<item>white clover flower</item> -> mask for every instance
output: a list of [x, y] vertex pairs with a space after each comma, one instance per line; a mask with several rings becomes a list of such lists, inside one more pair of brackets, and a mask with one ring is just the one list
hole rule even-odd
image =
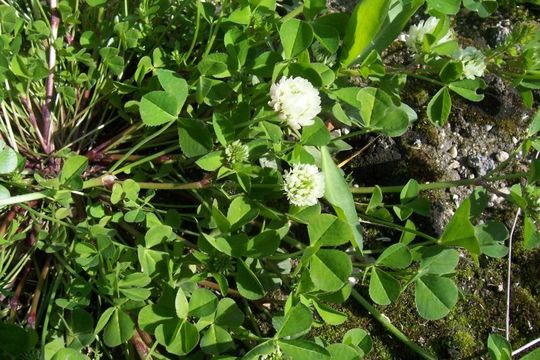
[[247, 145], [243, 144], [238, 140], [235, 141], [227, 145], [225, 149], [225, 153], [227, 161], [231, 164], [239, 163], [244, 162], [249, 158], [249, 150]]
[[259, 360], [282, 360], [283, 358], [283, 354], [280, 347], [278, 346], [276, 346], [273, 351], [269, 354], [265, 355], [261, 355], [259, 358]]
[[314, 205], [318, 202], [318, 198], [324, 197], [325, 183], [324, 176], [315, 165], [308, 164], [294, 164], [291, 170], [285, 172], [284, 179], [284, 190], [290, 203], [297, 206], [310, 206]]
[[468, 79], [474, 79], [477, 77], [482, 77], [486, 69], [485, 59], [485, 55], [479, 50], [474, 47], [470, 46], [466, 48], [458, 50], [455, 57], [461, 61], [463, 65], [463, 76]]
[[318, 90], [312, 86], [310, 82], [304, 78], [298, 77], [292, 78], [282, 77], [279, 82], [272, 85], [270, 93], [271, 97], [269, 104], [279, 114], [282, 119], [287, 121], [288, 125], [293, 129], [298, 130], [303, 126], [308, 126], [314, 124], [314, 118], [321, 112], [321, 101]]
[[[416, 53], [420, 53], [422, 52], [424, 37], [427, 34], [433, 34], [439, 22], [439, 19], [435, 17], [429, 17], [428, 19], [420, 21], [419, 23], [410, 27], [405, 41], [408, 48], [412, 51]], [[451, 40], [452, 36], [450, 29], [441, 39], [437, 41], [434, 45], [439, 45]]]

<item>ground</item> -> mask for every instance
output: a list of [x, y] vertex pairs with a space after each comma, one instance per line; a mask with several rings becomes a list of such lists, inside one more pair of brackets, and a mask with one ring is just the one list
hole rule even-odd
[[[359, 186], [404, 184], [411, 177], [421, 182], [441, 180], [459, 180], [483, 175], [506, 159], [523, 137], [531, 111], [524, 108], [518, 95], [510, 85], [494, 75], [486, 77], [485, 101], [475, 104], [453, 97], [454, 106], [448, 123], [440, 129], [432, 125], [424, 115], [428, 100], [438, 90], [427, 82], [409, 81], [402, 100], [417, 111], [419, 119], [405, 135], [395, 139], [380, 137], [345, 169]], [[438, 321], [427, 321], [419, 317], [415, 309], [413, 288], [408, 288], [393, 305], [378, 309], [410, 338], [442, 359], [487, 359], [486, 341], [490, 333], [504, 334], [506, 305], [506, 279], [507, 259], [480, 258], [479, 265], [463, 253], [455, 277], [461, 292], [457, 307], [445, 318]], [[522, 248], [521, 226], [518, 226], [514, 237], [510, 315], [511, 323], [511, 342], [514, 349], [538, 337], [540, 332], [540, 250], [526, 251]], [[359, 327], [369, 330], [374, 340], [374, 350], [367, 359], [413, 359], [418, 357], [394, 338], [362, 308], [351, 300], [341, 309], [350, 314], [349, 321], [339, 327], [323, 327], [315, 332], [326, 341], [338, 341], [349, 328]], [[489, 19], [481, 20], [473, 13], [464, 13], [457, 17], [455, 27], [462, 43], [482, 47], [493, 46], [504, 37], [504, 32], [517, 21], [524, 19], [539, 19], [535, 9], [520, 7], [502, 8]], [[428, 195], [431, 201], [432, 219], [418, 221], [425, 231], [439, 235], [460, 202], [471, 193], [472, 188], [432, 191]], [[490, 206], [483, 219], [491, 218], [501, 220], [510, 230], [516, 210], [495, 193], [490, 199]], [[377, 247], [377, 238], [382, 236], [394, 239], [400, 235], [390, 231], [365, 227], [366, 247]], [[355, 1], [329, 1], [330, 6], [339, 11], [351, 9]], [[504, 193], [511, 183], [498, 182], [493, 184], [494, 189]], [[367, 136], [354, 145], [360, 147], [372, 141], [374, 137]], [[520, 160], [513, 170], [518, 171], [526, 164], [526, 160]], [[393, 44], [395, 53], [403, 55], [399, 44]], [[367, 286], [361, 285], [356, 288], [367, 296]], [[396, 54], [388, 54], [391, 62], [396, 60]]]

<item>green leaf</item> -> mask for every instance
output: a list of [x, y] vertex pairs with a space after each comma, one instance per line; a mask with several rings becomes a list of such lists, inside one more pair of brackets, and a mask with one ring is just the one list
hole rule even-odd
[[439, 74], [440, 79], [445, 83], [447, 83], [458, 80], [460, 79], [463, 72], [463, 63], [460, 61], [448, 61], [442, 68]]
[[402, 190], [400, 194], [400, 201], [402, 204], [406, 204], [408, 202], [413, 200], [418, 197], [420, 189], [417, 181], [413, 179], [412, 179], [407, 182], [407, 183]]
[[331, 53], [335, 53], [339, 48], [340, 36], [339, 31], [335, 28], [331, 26], [318, 23], [314, 21], [313, 25], [313, 29], [315, 37], [319, 43]]
[[357, 4], [348, 22], [346, 34], [344, 39], [341, 57], [341, 62], [343, 67], [347, 67], [358, 59], [361, 60], [363, 55], [367, 55], [366, 53], [380, 29], [386, 16], [391, 0], [363, 0]]
[[296, 339], [298, 340], [279, 340], [278, 345], [286, 355], [290, 356], [293, 360], [329, 360], [330, 356], [329, 352], [324, 348], [318, 345], [311, 341]]
[[520, 360], [538, 360], [540, 357], [540, 348], [538, 348], [520, 358]]
[[430, 274], [434, 274], [441, 275], [453, 273], [459, 261], [459, 252], [454, 249], [435, 245], [427, 247], [423, 247], [418, 250], [421, 255], [420, 269]]
[[231, 225], [231, 231], [238, 229], [249, 222], [256, 218], [258, 214], [258, 210], [254, 207], [252, 205], [248, 198], [244, 196], [237, 196], [231, 203], [228, 209], [227, 214], [227, 219]]
[[15, 30], [16, 25], [18, 17], [15, 8], [8, 5], [0, 5], [0, 27], [2, 34], [6, 33], [8, 34]]
[[149, 126], [155, 126], [164, 124], [176, 119], [179, 113], [181, 108], [175, 96], [165, 91], [152, 91], [143, 96], [139, 104], [139, 111], [143, 123]]
[[310, 276], [312, 281], [315, 286], [324, 291], [333, 292], [338, 290], [346, 284], [348, 279], [352, 272], [352, 263], [349, 255], [339, 250], [327, 249], [320, 250], [310, 258]]
[[265, 256], [269, 256], [275, 253], [279, 246], [281, 239], [277, 231], [273, 230], [268, 230], [261, 233], [255, 236], [249, 238], [246, 244], [246, 255], [250, 257], [257, 258]]
[[89, 358], [85, 355], [81, 354], [80, 352], [75, 349], [71, 348], [64, 348], [59, 350], [58, 350], [51, 359], [52, 360], [88, 360]]
[[450, 114], [451, 109], [452, 105], [452, 101], [447, 87], [441, 88], [429, 102], [427, 108], [427, 114], [429, 119], [435, 124], [439, 126], [443, 126], [447, 121]]
[[234, 347], [234, 343], [232, 338], [230, 334], [226, 330], [219, 326], [212, 324], [204, 334], [201, 339], [200, 344], [201, 349], [204, 353], [213, 355], [217, 355], [222, 353]]
[[185, 103], [188, 95], [188, 85], [186, 81], [182, 78], [178, 76], [175, 72], [169, 70], [159, 69], [156, 72], [159, 81], [163, 89], [168, 93], [176, 97], [177, 104], [179, 111]]
[[103, 5], [107, 3], [107, 0], [85, 0], [85, 1], [89, 6], [93, 7], [97, 7]]
[[260, 360], [262, 356], [271, 354], [276, 348], [275, 341], [273, 340], [268, 340], [251, 349], [242, 359], [243, 360]]
[[312, 314], [309, 308], [307, 308], [303, 303], [299, 303], [292, 307], [285, 315], [282, 325], [277, 332], [275, 336], [277, 338], [292, 338], [297, 337], [304, 334], [309, 331], [312, 323]]
[[323, 146], [328, 144], [331, 140], [330, 133], [321, 119], [315, 118], [314, 124], [309, 126], [303, 127], [302, 131], [301, 142], [306, 145], [319, 146]]
[[510, 345], [508, 341], [503, 337], [497, 334], [490, 334], [488, 338], [487, 347], [488, 347], [488, 351], [492, 360], [512, 360], [512, 350]]
[[196, 288], [193, 292], [189, 301], [189, 315], [201, 318], [207, 316], [211, 314], [216, 310], [218, 303], [218, 299], [210, 290], [202, 288]]
[[382, 89], [370, 87], [365, 87], [358, 91], [356, 98], [360, 105], [360, 114], [366, 127], [377, 130], [389, 136], [394, 137], [402, 135], [406, 131], [409, 124], [409, 117], [405, 110], [394, 105], [391, 97]]
[[397, 280], [391, 275], [379, 269], [374, 267], [372, 268], [370, 281], [369, 288], [369, 294], [372, 300], [376, 303], [380, 305], [388, 305], [397, 299], [401, 291], [401, 287], [399, 281]]
[[173, 231], [171, 227], [166, 225], [155, 225], [148, 230], [145, 235], [145, 243], [147, 248], [152, 248], [152, 247], [171, 240], [174, 239], [174, 235]]
[[535, 114], [528, 128], [527, 132], [527, 136], [530, 137], [533, 135], [534, 135], [540, 131], [540, 110], [538, 110]]
[[317, 302], [313, 299], [313, 304], [319, 315], [324, 321], [326, 323], [332, 325], [340, 325], [345, 322], [349, 318], [346, 314], [336, 310], [333, 308], [324, 304]]
[[438, 13], [446, 15], [456, 15], [458, 12], [461, 4], [461, 0], [427, 0], [428, 10], [430, 14]]
[[475, 226], [475, 232], [480, 244], [480, 248], [482, 253], [492, 257], [499, 258], [506, 256], [508, 252], [508, 248], [504, 245], [504, 241], [508, 238], [509, 234], [505, 225], [498, 221], [490, 220], [483, 224]]
[[171, 319], [157, 326], [155, 330], [155, 335], [157, 342], [165, 346], [167, 351], [176, 355], [185, 355], [192, 351], [199, 341], [199, 332], [195, 326], [186, 320], [180, 319]]
[[237, 261], [237, 268], [236, 279], [238, 290], [242, 296], [250, 300], [257, 300], [262, 298], [265, 294], [264, 288], [258, 278], [246, 264], [243, 260], [239, 259]]
[[303, 12], [307, 19], [311, 20], [312, 19], [316, 17], [319, 13], [325, 9], [326, 9], [326, 0], [305, 0], [304, 3], [304, 7]]
[[332, 360], [354, 360], [361, 359], [359, 352], [354, 348], [350, 346], [345, 344], [335, 343], [336, 344], [331, 344], [326, 347], [330, 354]]
[[207, 154], [197, 160], [196, 163], [201, 169], [212, 172], [218, 170], [223, 164], [224, 159], [223, 155], [223, 151], [215, 151]]
[[373, 344], [370, 335], [364, 329], [354, 328], [356, 329], [351, 329], [346, 332], [343, 338], [343, 343], [349, 345], [355, 346], [361, 349], [364, 354], [368, 354], [372, 349]]
[[119, 51], [115, 48], [110, 47], [100, 48], [99, 53], [104, 63], [113, 74], [118, 76], [123, 73], [124, 65], [124, 59], [120, 56], [118, 56]]
[[[3, 341], [0, 341], [0, 350], [8, 355], [15, 357], [23, 353], [29, 349], [33, 349], [37, 342], [37, 335], [35, 331], [25, 329], [16, 325], [2, 322], [0, 325], [0, 337]], [[2, 10], [1, 6], [0, 10]]]
[[126, 342], [132, 337], [135, 326], [129, 315], [123, 311], [117, 308], [115, 308], [104, 330], [103, 339], [106, 345], [110, 347], [115, 347], [120, 345]]
[[164, 306], [156, 304], [144, 306], [139, 312], [138, 317], [138, 324], [142, 330], [152, 333], [154, 333], [155, 329], [158, 325], [162, 324], [168, 320], [174, 319], [175, 315], [174, 309], [170, 309]]
[[453, 82], [448, 85], [448, 88], [463, 97], [471, 101], [478, 102], [484, 99], [484, 94], [478, 94], [477, 91], [480, 88], [485, 88], [485, 82], [481, 79], [464, 79], [466, 80], [457, 81]]
[[185, 294], [181, 287], [179, 287], [175, 297], [175, 308], [176, 316], [181, 319], [185, 319], [188, 317], [189, 311], [189, 304]]
[[356, 211], [354, 200], [348, 185], [343, 176], [340, 170], [335, 164], [326, 146], [321, 147], [322, 165], [322, 169], [325, 179], [325, 198], [332, 206], [338, 217], [343, 220], [348, 222], [353, 232], [354, 238], [350, 243], [361, 252], [362, 248], [362, 239], [361, 228]]
[[187, 157], [195, 157], [207, 154], [212, 148], [213, 144], [211, 135], [207, 127], [202, 121], [196, 119], [186, 118], [179, 121], [179, 136], [180, 146], [182, 150]]
[[351, 228], [348, 223], [335, 216], [328, 214], [317, 214], [316, 216], [312, 217], [308, 223], [308, 232], [311, 245], [322, 246], [339, 246], [353, 240], [353, 234]]
[[415, 300], [417, 309], [419, 314], [424, 318], [430, 320], [437, 320], [442, 318], [447, 315], [457, 302], [458, 294], [458, 290], [456, 285], [451, 279], [432, 275], [426, 275], [416, 279]]
[[540, 234], [534, 221], [531, 217], [525, 215], [524, 222], [524, 245], [525, 249], [532, 249], [540, 245]]
[[234, 300], [230, 298], [224, 298], [219, 301], [216, 311], [214, 323], [223, 327], [230, 328], [235, 328], [241, 326], [244, 322], [245, 316], [242, 310], [238, 306]]
[[464, 7], [470, 10], [478, 12], [478, 15], [483, 18], [488, 17], [496, 11], [499, 3], [495, 0], [463, 0]]
[[475, 233], [474, 227], [469, 220], [470, 214], [471, 203], [470, 199], [466, 199], [462, 203], [446, 227], [445, 230], [440, 239], [440, 243], [445, 245], [458, 246], [464, 247], [466, 249], [473, 255], [480, 255], [480, 245]]
[[16, 170], [18, 163], [18, 158], [17, 154], [14, 150], [9, 147], [0, 150], [0, 174], [7, 174], [11, 173]]
[[8, 189], [2, 185], [0, 185], [0, 200], [2, 200], [6, 199], [10, 197], [10, 193]]
[[88, 165], [88, 159], [84, 156], [79, 155], [75, 155], [70, 157], [65, 160], [60, 176], [60, 182], [67, 185], [73, 180], [81, 175], [84, 171]]
[[286, 60], [292, 58], [298, 55], [308, 48], [313, 40], [313, 31], [310, 25], [303, 21], [294, 18], [286, 21], [282, 24], [279, 30], [279, 34], [284, 51]]
[[377, 258], [376, 264], [388, 267], [394, 269], [405, 269], [411, 264], [412, 260], [412, 256], [407, 246], [402, 243], [396, 243], [385, 249], [383, 253]]

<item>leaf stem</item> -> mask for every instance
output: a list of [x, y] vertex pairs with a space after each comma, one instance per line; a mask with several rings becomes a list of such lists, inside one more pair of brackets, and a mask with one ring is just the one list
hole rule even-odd
[[[519, 172], [505, 175], [493, 176], [488, 178], [482, 177], [471, 179], [466, 179], [451, 181], [442, 181], [430, 183], [418, 184], [421, 191], [441, 189], [451, 188], [461, 186], [481, 185], [484, 182], [491, 182], [501, 180], [509, 180], [523, 178], [527, 174], [523, 172]], [[406, 185], [398, 185], [396, 186], [384, 186], [380, 188], [383, 193], [399, 193]], [[370, 194], [375, 191], [375, 187], [359, 187], [350, 189], [353, 194]]]
[[387, 317], [382, 314], [363, 297], [359, 292], [353, 289], [351, 294], [356, 301], [363, 307], [393, 335], [421, 357], [424, 359], [432, 360], [436, 360], [437, 358], [420, 347], [420, 346], [413, 342], [404, 334], [389, 321]]

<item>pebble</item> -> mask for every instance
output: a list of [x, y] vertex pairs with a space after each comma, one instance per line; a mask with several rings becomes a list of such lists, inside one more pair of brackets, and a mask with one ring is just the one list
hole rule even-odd
[[517, 144], [519, 141], [516, 137], [512, 137], [512, 142], [513, 144]]
[[505, 151], [499, 151], [496, 155], [496, 160], [500, 162], [504, 162], [504, 161], [508, 160], [509, 156], [509, 154]]
[[456, 146], [452, 146], [449, 150], [449, 153], [452, 158], [456, 158], [458, 154], [458, 151]]
[[460, 167], [460, 163], [458, 161], [454, 160], [450, 162], [449, 167], [451, 169], [456, 169]]
[[487, 132], [489, 132], [493, 127], [493, 125], [489, 125], [489, 124], [485, 126], [486, 133]]

